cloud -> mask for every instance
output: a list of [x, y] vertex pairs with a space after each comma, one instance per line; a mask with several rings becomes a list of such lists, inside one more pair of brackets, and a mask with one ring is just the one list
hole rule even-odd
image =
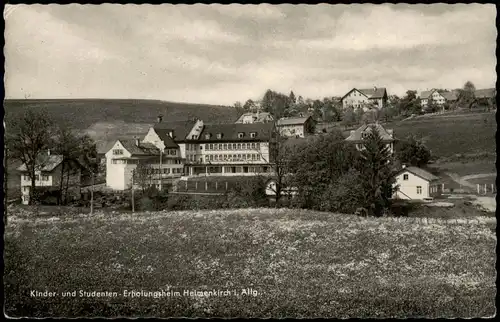
[[58, 98], [70, 97], [151, 98], [221, 104], [232, 104], [235, 100], [258, 99], [268, 88], [313, 98], [343, 94], [353, 87], [385, 86], [390, 93], [403, 94], [406, 90], [436, 87], [455, 88], [470, 80], [478, 87], [492, 87], [496, 79], [496, 8], [492, 5], [370, 5], [222, 5], [103, 5], [47, 5], [7, 5], [4, 14], [6, 21], [6, 97]]

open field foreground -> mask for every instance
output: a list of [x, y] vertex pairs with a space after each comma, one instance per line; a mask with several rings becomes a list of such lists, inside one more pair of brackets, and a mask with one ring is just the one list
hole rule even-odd
[[[5, 240], [5, 264], [6, 312], [7, 316], [54, 317], [113, 317], [117, 316], [196, 317], [485, 317], [495, 315], [495, 256], [496, 236], [482, 220], [423, 223], [415, 219], [365, 218], [327, 213], [284, 209], [248, 209], [244, 210], [165, 212], [114, 215], [104, 214], [35, 218], [29, 213], [11, 209]], [[149, 292], [157, 291], [159, 296], [130, 296], [131, 290]], [[32, 296], [32, 291], [55, 292], [53, 297]], [[84, 297], [94, 291], [108, 292], [112, 296]], [[64, 291], [76, 294], [68, 297], [61, 296]], [[188, 292], [208, 291], [200, 294]]]

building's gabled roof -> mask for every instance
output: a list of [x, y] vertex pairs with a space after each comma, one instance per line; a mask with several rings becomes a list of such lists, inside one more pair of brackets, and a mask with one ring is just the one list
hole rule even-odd
[[146, 143], [142, 142], [141, 141], [139, 145], [136, 145], [136, 141], [134, 140], [119, 139], [118, 141], [120, 142], [127, 151], [131, 153], [132, 156], [152, 156], [159, 155], [160, 151], [157, 147], [150, 143]]
[[423, 99], [428, 99], [432, 94], [435, 90], [433, 88], [432, 90], [424, 91], [423, 90], [420, 94], [420, 98]]
[[399, 174], [406, 172], [406, 171], [411, 173], [425, 180], [430, 182], [432, 181], [439, 180], [439, 178], [431, 173], [421, 168], [413, 166], [409, 166], [404, 168], [399, 171]]
[[378, 131], [383, 141], [394, 141], [393, 130], [391, 129], [387, 129], [387, 130], [378, 123], [374, 123], [376, 124], [366, 124], [353, 131], [351, 131], [350, 135], [346, 139], [346, 141], [351, 141], [355, 142], [362, 141], [362, 136], [365, 131], [370, 131], [371, 126], [375, 125], [375, 127]]
[[439, 91], [439, 94], [445, 98], [446, 100], [450, 101], [454, 101], [458, 99], [458, 95], [456, 91]]
[[366, 89], [360, 89], [354, 88], [349, 91], [343, 96], [340, 98], [340, 102], [341, 101], [348, 95], [355, 90], [361, 93], [367, 97], [367, 98], [372, 99], [383, 98], [386, 94], [386, 88], [382, 87], [381, 88], [375, 87], [374, 88]]
[[488, 89], [482, 89], [476, 90], [474, 94], [476, 98], [495, 98], [496, 96], [496, 89], [494, 88], [490, 88]]
[[[54, 170], [63, 160], [63, 156], [61, 155], [49, 155], [45, 154], [43, 155], [39, 155], [35, 164], [35, 170], [38, 171], [50, 172]], [[25, 164], [21, 164], [17, 169], [19, 171], [27, 171], [27, 168]]]
[[358, 90], [369, 98], [372, 99], [382, 98], [385, 96], [386, 92], [386, 88], [381, 87], [383, 88], [374, 87], [376, 88], [364, 89], [358, 89]]
[[278, 126], [287, 125], [298, 125], [305, 124], [307, 120], [311, 118], [311, 116], [306, 116], [308, 117], [298, 117], [282, 118], [278, 120], [277, 124]]
[[272, 120], [273, 118], [271, 114], [267, 112], [262, 112], [254, 113], [248, 112], [250, 113], [245, 113], [241, 115], [235, 123], [242, 123], [244, 118], [247, 117], [251, 116], [254, 123], [255, 122], [264, 122], [268, 119], [270, 119]]
[[178, 145], [170, 135], [171, 130], [161, 129], [154, 129], [158, 136], [163, 142], [165, 146], [165, 148], [176, 148], [180, 147]]
[[[203, 129], [197, 141], [200, 142], [212, 142], [247, 141], [267, 141], [272, 133], [273, 125], [272, 123], [233, 123], [231, 124], [205, 124]], [[244, 134], [242, 138], [238, 137], [239, 132]], [[219, 140], [216, 134], [221, 134], [222, 136]], [[256, 133], [254, 138], [251, 137], [251, 133]], [[207, 133], [210, 136], [207, 138]]]
[[154, 124], [153, 129], [154, 127], [155, 132], [159, 135], [161, 139], [165, 141], [166, 137], [170, 131], [173, 131], [173, 140], [176, 142], [185, 140], [189, 133], [197, 122], [193, 120], [187, 120], [189, 121], [167, 122], [163, 122]]

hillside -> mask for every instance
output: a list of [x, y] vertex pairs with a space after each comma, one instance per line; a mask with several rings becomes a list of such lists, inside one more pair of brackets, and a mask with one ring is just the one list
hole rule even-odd
[[164, 121], [173, 121], [184, 120], [196, 117], [202, 119], [207, 122], [234, 122], [238, 116], [235, 110], [231, 107], [202, 104], [182, 103], [170, 102], [154, 100], [96, 99], [77, 99], [73, 100], [59, 99], [43, 100], [34, 99], [30, 100], [4, 100], [4, 107], [6, 120], [16, 115], [21, 114], [29, 108], [44, 108], [55, 122], [66, 121], [76, 129], [85, 130], [97, 122], [108, 122], [123, 121], [127, 123], [134, 122], [143, 123], [150, 123], [155, 121], [158, 114], [165, 114]]
[[[415, 135], [425, 143], [435, 157], [442, 158], [455, 156], [457, 154], [465, 154], [469, 155], [478, 154], [487, 154], [494, 155], [496, 150], [495, 138], [497, 126], [494, 113], [480, 113], [476, 114], [469, 114], [437, 117], [431, 117], [412, 120], [383, 123], [384, 128], [393, 129], [396, 139], [404, 139], [409, 135]], [[332, 127], [327, 124], [321, 126], [331, 131]], [[347, 130], [342, 132], [346, 138], [351, 131]]]

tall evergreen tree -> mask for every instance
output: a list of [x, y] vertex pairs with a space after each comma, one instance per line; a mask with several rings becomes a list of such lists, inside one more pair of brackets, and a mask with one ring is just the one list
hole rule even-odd
[[364, 138], [364, 148], [359, 154], [355, 167], [360, 176], [362, 191], [362, 197], [359, 202], [360, 206], [366, 209], [369, 215], [376, 216], [381, 216], [385, 209], [389, 208], [393, 191], [393, 185], [395, 181], [395, 172], [392, 166], [392, 157], [389, 147], [383, 142], [381, 137], [375, 126], [371, 125], [367, 131], [367, 135]]

